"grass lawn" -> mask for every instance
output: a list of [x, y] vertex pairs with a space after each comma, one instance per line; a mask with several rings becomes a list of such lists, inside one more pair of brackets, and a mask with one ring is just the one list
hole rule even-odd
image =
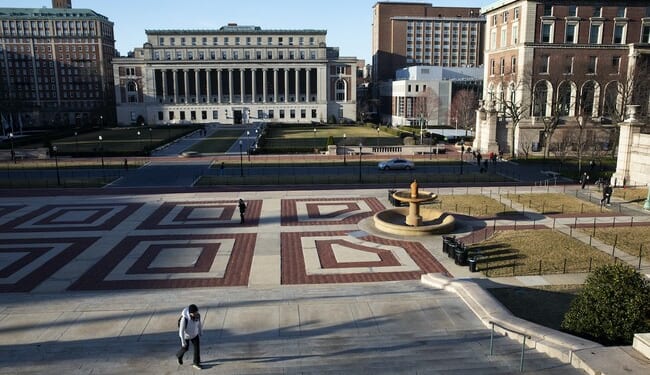
[[[233, 130], [225, 129], [219, 129], [210, 136], [205, 138], [204, 140], [190, 147], [187, 151], [195, 151], [204, 154], [219, 153], [223, 153], [228, 151], [242, 134], [245, 134], [245, 131], [232, 129]], [[246, 144], [246, 140], [243, 141], [243, 151], [246, 152], [247, 147], [253, 144]], [[254, 142], [251, 137], [250, 142]]]
[[[608, 227], [604, 228], [600, 227], [596, 227], [595, 238], [607, 244], [613, 246], [616, 242], [616, 248], [622, 250], [630, 255], [638, 257], [641, 248], [643, 260], [650, 261], [650, 228], [646, 226], [647, 227]], [[584, 232], [590, 235], [594, 232], [590, 229]]]
[[642, 205], [644, 204], [647, 198], [648, 194], [648, 188], [628, 188], [624, 189], [620, 188], [615, 188], [612, 193], [613, 197], [620, 198], [628, 202], [636, 202]]
[[516, 287], [490, 288], [486, 290], [493, 295], [500, 302], [514, 315], [518, 317], [553, 329], [560, 330], [561, 323], [573, 300], [581, 289], [583, 285], [551, 285], [551, 286], [530, 287], [532, 288]]
[[386, 132], [381, 129], [378, 133], [374, 128], [358, 126], [321, 125], [309, 126], [298, 126], [284, 125], [282, 126], [271, 126], [267, 128], [267, 133], [264, 138], [263, 147], [264, 151], [270, 153], [275, 153], [280, 151], [289, 153], [293, 152], [302, 152], [316, 148], [324, 150], [327, 146], [327, 140], [331, 135], [334, 139], [334, 144], [341, 145], [358, 146], [360, 143], [368, 147], [380, 145], [402, 145], [402, 139]]
[[[188, 133], [189, 133], [199, 128], [192, 126], [167, 126], [165, 127], [157, 127], [107, 128], [91, 132], [54, 140], [52, 142], [58, 149], [58, 155], [98, 153], [103, 151], [105, 155], [116, 154], [141, 154]], [[99, 136], [103, 137], [100, 142]]]
[[610, 256], [560, 232], [549, 229], [536, 230], [498, 231], [495, 235], [482, 242], [469, 246], [469, 252], [477, 251], [482, 256], [478, 264], [478, 270], [491, 277], [521, 275], [530, 275], [579, 272], [586, 272], [599, 266], [614, 262]]
[[610, 210], [607, 208], [601, 208], [600, 205], [584, 201], [570, 195], [555, 193], [536, 193], [532, 194], [506, 194], [505, 196], [514, 202], [520, 203], [527, 209], [532, 209], [543, 214], [568, 214], [591, 213], [598, 213]]
[[515, 213], [510, 207], [484, 195], [439, 195], [436, 203], [433, 203], [433, 206], [447, 212], [463, 214], [470, 216], [494, 216], [507, 213]]

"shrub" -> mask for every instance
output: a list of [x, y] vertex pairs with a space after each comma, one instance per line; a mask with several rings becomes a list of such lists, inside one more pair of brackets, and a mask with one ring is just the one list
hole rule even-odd
[[646, 332], [650, 325], [648, 321], [650, 310], [650, 286], [643, 276], [627, 265], [620, 264], [602, 266], [588, 277], [583, 289], [574, 300], [564, 317], [561, 327], [568, 332], [609, 345], [628, 345], [632, 343], [634, 332]]
[[327, 140], [327, 144], [328, 146], [336, 144], [334, 142], [334, 137], [330, 135]]

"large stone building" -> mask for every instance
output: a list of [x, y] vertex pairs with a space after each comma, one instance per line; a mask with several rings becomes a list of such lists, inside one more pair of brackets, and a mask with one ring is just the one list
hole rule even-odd
[[564, 1], [501, 0], [491, 3], [480, 10], [486, 18], [485, 44], [484, 97], [486, 104], [480, 111], [475, 148], [487, 151], [501, 151], [519, 154], [540, 150], [543, 146], [548, 150], [593, 153], [615, 147], [617, 128], [609, 124], [622, 122], [628, 104], [640, 104], [640, 117], [646, 116], [648, 112], [650, 86], [648, 80], [650, 69], [650, 7], [646, 1]]
[[118, 124], [218, 123], [229, 124], [249, 123], [255, 121], [298, 123], [320, 122], [334, 119], [338, 121], [356, 121], [357, 58], [351, 57], [339, 57], [338, 48], [326, 47], [326, 30], [265, 30], [257, 26], [242, 26], [231, 24], [215, 30], [146, 30], [147, 42], [127, 57], [114, 59], [114, 77]]
[[114, 43], [113, 24], [108, 18], [88, 9], [73, 9], [69, 0], [53, 0], [53, 8], [0, 8], [0, 111], [5, 119], [4, 128], [9, 127], [18, 132], [16, 127], [73, 125], [78, 126], [110, 121], [114, 113], [114, 93], [111, 61], [116, 54]]
[[480, 8], [433, 7], [431, 3], [401, 2], [383, 2], [379, 1], [373, 7], [372, 42], [372, 64], [373, 70], [372, 77], [373, 81], [385, 81], [394, 79], [396, 70], [409, 66], [424, 65], [451, 67], [477, 67], [483, 64], [482, 60], [484, 19], [480, 14]]

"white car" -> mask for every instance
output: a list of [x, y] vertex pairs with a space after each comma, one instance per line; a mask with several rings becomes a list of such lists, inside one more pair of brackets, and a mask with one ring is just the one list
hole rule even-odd
[[380, 170], [399, 169], [411, 170], [415, 167], [413, 162], [405, 159], [395, 158], [389, 160], [378, 163], [378, 167]]

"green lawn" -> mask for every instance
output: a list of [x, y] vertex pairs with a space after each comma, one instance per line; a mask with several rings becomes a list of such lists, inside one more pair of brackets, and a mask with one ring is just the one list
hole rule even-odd
[[334, 139], [334, 144], [341, 145], [357, 146], [361, 143], [365, 146], [390, 145], [402, 145], [402, 139], [386, 132], [381, 127], [379, 133], [375, 128], [355, 126], [319, 125], [311, 126], [299, 126], [283, 125], [281, 126], [270, 126], [267, 130], [263, 144], [264, 152], [270, 153], [281, 152], [304, 152], [315, 148], [324, 149], [327, 147], [327, 140], [331, 135]]
[[[188, 133], [189, 133], [199, 128], [192, 126], [168, 126], [164, 127], [157, 127], [107, 128], [64, 138], [53, 140], [52, 145], [57, 147], [59, 155], [80, 154], [84, 154], [104, 152], [105, 155], [118, 154], [141, 154]], [[98, 139], [101, 135], [102, 139]]]

